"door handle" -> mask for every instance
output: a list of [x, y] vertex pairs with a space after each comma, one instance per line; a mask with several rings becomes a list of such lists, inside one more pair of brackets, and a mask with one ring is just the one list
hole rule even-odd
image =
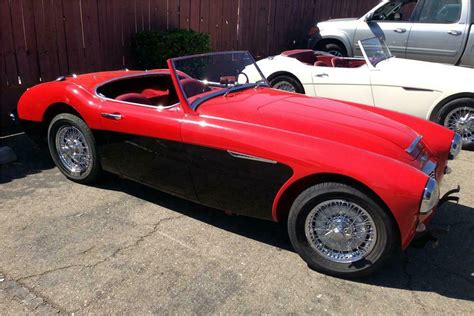
[[462, 32], [460, 31], [455, 30], [451, 30], [447, 33], [454, 36], [458, 36], [462, 34]]
[[399, 33], [405, 33], [406, 31], [406, 29], [404, 28], [398, 28], [394, 29], [394, 32]]
[[319, 73], [321, 74], [317, 74], [314, 76], [322, 78], [323, 77], [328, 77], [330, 76], [326, 73]]
[[119, 113], [101, 113], [101, 116], [108, 119], [116, 120], [120, 120], [122, 119], [122, 115]]

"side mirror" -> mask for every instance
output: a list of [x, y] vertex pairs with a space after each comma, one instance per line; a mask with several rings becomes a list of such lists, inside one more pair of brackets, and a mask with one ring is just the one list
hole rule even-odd
[[365, 17], [365, 22], [368, 22], [372, 21], [373, 17], [374, 17], [374, 13], [372, 12], [370, 13], [368, 13]]

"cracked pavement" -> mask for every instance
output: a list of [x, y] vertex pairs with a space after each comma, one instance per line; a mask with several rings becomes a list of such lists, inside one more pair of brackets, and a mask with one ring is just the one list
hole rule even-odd
[[2, 140], [6, 145], [14, 147], [20, 161], [1, 166], [0, 192], [0, 314], [104, 313], [266, 313], [371, 314], [471, 314], [474, 310], [474, 158], [474, 152], [463, 152], [460, 159], [451, 164], [454, 173], [445, 178], [442, 188], [446, 191], [460, 184], [462, 188], [460, 205], [448, 204], [436, 215], [435, 224], [450, 225], [450, 234], [444, 237], [437, 248], [410, 249], [397, 255], [377, 274], [367, 279], [355, 281], [340, 280], [311, 271], [293, 250], [279, 224], [238, 216], [232, 216], [182, 200], [132, 182], [109, 175], [97, 186], [83, 186], [66, 180], [54, 166], [45, 152], [34, 149], [24, 135]]

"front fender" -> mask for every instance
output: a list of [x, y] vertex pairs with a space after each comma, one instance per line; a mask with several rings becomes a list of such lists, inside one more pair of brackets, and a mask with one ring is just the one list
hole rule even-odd
[[317, 145], [311, 145], [312, 149], [298, 152], [298, 158], [306, 163], [293, 165], [294, 175], [279, 191], [274, 202], [272, 215], [274, 220], [278, 221], [279, 203], [286, 203], [282, 198], [286, 192], [296, 183], [310, 177], [314, 179], [321, 175], [329, 174], [351, 179], [363, 185], [380, 198], [392, 215], [399, 228], [401, 240], [401, 247], [405, 248], [410, 242], [414, 236], [418, 219], [420, 202], [428, 177], [427, 175], [417, 168], [405, 162], [400, 161], [362, 149], [329, 141], [319, 140]]

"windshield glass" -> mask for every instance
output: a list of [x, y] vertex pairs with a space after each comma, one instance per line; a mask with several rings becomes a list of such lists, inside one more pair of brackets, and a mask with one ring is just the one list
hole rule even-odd
[[268, 86], [268, 83], [256, 64], [253, 58], [249, 52], [222, 52], [218, 53], [214, 53], [182, 57], [172, 59], [173, 70], [179, 75], [180, 88], [192, 109], [194, 110], [202, 103], [212, 98], [234, 92], [259, 86]]
[[390, 58], [393, 57], [389, 49], [383, 40], [377, 37], [372, 38], [359, 41], [360, 46], [367, 63], [369, 63], [374, 67], [381, 62]]

